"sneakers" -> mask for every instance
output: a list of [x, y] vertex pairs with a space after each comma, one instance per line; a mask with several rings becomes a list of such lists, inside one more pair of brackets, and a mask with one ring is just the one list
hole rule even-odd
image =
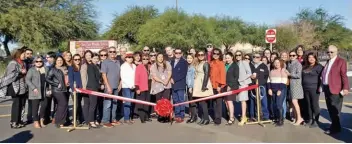
[[110, 123], [106, 123], [102, 125], [104, 126], [102, 127], [107, 128], [113, 128], [115, 126]]

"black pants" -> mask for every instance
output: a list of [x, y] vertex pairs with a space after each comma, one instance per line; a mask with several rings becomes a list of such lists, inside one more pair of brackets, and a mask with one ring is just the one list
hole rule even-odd
[[23, 107], [23, 103], [25, 103], [25, 100], [24, 95], [19, 95], [12, 97], [12, 101], [13, 101], [12, 105], [11, 114], [11, 122], [18, 123], [22, 122], [21, 121], [22, 111]]
[[97, 106], [95, 112], [96, 120], [99, 122], [101, 122], [103, 114], [103, 102], [104, 98], [100, 97], [97, 97]]
[[[30, 100], [30, 102], [32, 106], [31, 109], [32, 107], [31, 112], [32, 110], [33, 121], [39, 121], [40, 118], [44, 118], [45, 114], [45, 109], [46, 111], [45, 107], [43, 107], [44, 100], [40, 99], [32, 99], [34, 100]], [[40, 111], [39, 109], [40, 107]]]
[[[197, 104], [195, 103], [190, 103], [189, 106], [189, 110], [191, 114], [191, 118], [193, 119], [197, 118]], [[187, 91], [188, 97], [188, 101], [189, 101], [193, 100], [192, 91], [191, 93], [188, 89]]]
[[[57, 111], [58, 104], [57, 100], [53, 95], [52, 101], [50, 103], [50, 110], [49, 114], [50, 114], [53, 119]], [[53, 103], [53, 109], [51, 113], [51, 106]]]
[[51, 110], [52, 100], [53, 99], [51, 94], [51, 97], [45, 97], [43, 102], [41, 106], [45, 108], [45, 111], [44, 118], [46, 122], [49, 122], [51, 118], [50, 119], [51, 114]]
[[53, 90], [53, 95], [57, 102], [57, 108], [55, 116], [55, 124], [59, 124], [60, 125], [65, 123], [67, 119], [68, 103], [68, 101], [67, 92], [54, 92]]
[[208, 105], [208, 100], [206, 101], [202, 101], [198, 102], [199, 108], [198, 106], [198, 111], [200, 107], [202, 110], [202, 117], [201, 115], [202, 120], [209, 120]]
[[165, 89], [164, 91], [160, 92], [155, 95], [156, 97], [156, 102], [162, 98], [164, 98], [170, 100], [170, 91], [171, 93], [170, 89]]
[[[137, 112], [139, 116], [141, 121], [143, 121], [147, 120], [149, 116], [149, 111], [148, 113], [149, 106], [147, 105], [140, 104], [136, 104], [136, 106]], [[144, 101], [148, 101], [146, 102], [150, 101], [150, 99], [149, 92], [147, 91], [143, 91], [145, 92], [141, 92], [139, 96], [138, 94], [136, 97], [136, 99]]]
[[331, 93], [328, 85], [324, 85], [323, 88], [323, 90], [325, 94], [326, 103], [328, 110], [332, 123], [330, 127], [330, 130], [333, 131], [341, 131], [340, 115], [341, 113], [342, 106], [343, 100], [343, 96], [342, 96], [339, 94], [333, 94]]
[[23, 106], [25, 102], [25, 95], [17, 95], [14, 90], [12, 85], [13, 84], [9, 85], [7, 91], [7, 95], [12, 97], [12, 102], [13, 100], [11, 111], [11, 123], [21, 123], [21, 119]]
[[97, 98], [98, 100], [97, 96], [93, 95], [87, 95], [89, 96], [84, 96], [83, 99], [84, 103], [83, 108], [83, 112], [84, 118], [86, 121], [87, 122], [94, 122], [95, 120], [95, 113], [97, 105]]
[[[77, 100], [76, 105], [76, 117], [79, 122], [79, 123], [83, 123], [86, 120], [82, 110], [82, 97], [88, 97], [88, 95], [79, 93], [76, 93]], [[74, 97], [73, 93], [70, 93], [72, 99], [74, 102]], [[73, 117], [73, 112], [72, 115]]]
[[[221, 124], [222, 114], [222, 108], [223, 98], [221, 97], [217, 98], [212, 100], [213, 102], [214, 109], [213, 107], [214, 113], [214, 123], [219, 124]], [[215, 95], [218, 94], [218, 91], [215, 89], [213, 89]], [[225, 91], [223, 90], [225, 89], [221, 89], [221, 92]]]
[[320, 113], [319, 101], [319, 97], [320, 93], [317, 92], [317, 88], [313, 88], [315, 89], [305, 89], [304, 92], [304, 97], [306, 105], [304, 106], [303, 106], [307, 111], [307, 120], [315, 120], [317, 123]]

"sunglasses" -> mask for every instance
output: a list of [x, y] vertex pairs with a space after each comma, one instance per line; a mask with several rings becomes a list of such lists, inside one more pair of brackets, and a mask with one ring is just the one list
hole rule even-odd
[[74, 59], [74, 61], [80, 61], [82, 59]]
[[150, 60], [148, 58], [144, 58], [143, 60]]
[[330, 54], [331, 54], [335, 52], [329, 51], [325, 53]]
[[297, 55], [288, 55], [291, 57], [295, 57]]
[[44, 61], [34, 61], [37, 63], [42, 63]]
[[253, 58], [262, 58], [259, 56], [253, 56]]
[[221, 55], [218, 53], [213, 53], [213, 55]]
[[116, 51], [109, 51], [109, 53], [116, 53]]
[[211, 48], [213, 47], [209, 45], [208, 47], [207, 45], [207, 48]]
[[238, 55], [234, 55], [237, 56], [243, 56], [240, 54]]
[[107, 56], [107, 54], [102, 54], [99, 56]]
[[151, 51], [149, 50], [142, 50], [145, 51]]
[[204, 54], [198, 54], [198, 56], [204, 56]]

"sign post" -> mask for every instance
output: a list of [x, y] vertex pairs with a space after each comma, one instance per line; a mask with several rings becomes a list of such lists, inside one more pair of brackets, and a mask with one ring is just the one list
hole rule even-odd
[[267, 29], [265, 32], [265, 39], [266, 43], [270, 43], [270, 49], [272, 52], [272, 44], [275, 43], [276, 43], [276, 29]]

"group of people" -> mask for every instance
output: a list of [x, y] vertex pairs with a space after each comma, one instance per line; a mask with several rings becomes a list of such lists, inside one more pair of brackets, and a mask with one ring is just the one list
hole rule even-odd
[[[262, 54], [258, 53], [245, 54], [241, 51], [230, 52], [226, 53], [210, 44], [203, 50], [190, 49], [186, 52], [179, 48], [166, 47], [164, 52], [157, 52], [145, 46], [141, 52], [131, 52], [123, 48], [119, 49], [119, 56], [115, 47], [111, 47], [101, 50], [97, 53], [80, 48], [76, 49], [76, 54], [66, 51], [59, 55], [53, 52], [48, 52], [45, 57], [39, 56], [33, 57], [33, 50], [26, 48], [14, 50], [13, 60], [9, 62], [5, 74], [0, 80], [0, 96], [11, 96], [13, 100], [11, 115], [11, 128], [20, 128], [24, 125], [22, 112], [28, 99], [28, 108], [27, 121], [33, 121], [35, 128], [45, 127], [50, 121], [59, 127], [72, 123], [69, 117], [69, 100], [76, 88], [84, 89], [146, 101], [155, 102], [163, 98], [169, 99], [175, 104], [190, 100], [197, 99], [258, 84], [261, 103], [260, 114], [256, 113], [256, 91], [252, 90], [204, 101], [189, 104], [189, 117], [185, 123], [196, 123], [200, 125], [207, 125], [211, 123], [220, 126], [224, 112], [226, 113], [226, 125], [234, 125], [236, 120], [234, 101], [240, 102], [241, 107], [238, 125], [242, 126], [250, 121], [256, 121], [256, 115], [261, 115], [262, 120], [273, 120], [277, 126], [283, 126], [285, 118], [292, 120], [294, 125], [307, 125], [311, 127], [316, 127], [319, 121], [320, 108], [319, 103], [319, 96], [321, 92], [325, 93], [327, 107], [333, 123], [326, 133], [337, 133], [341, 131], [339, 116], [342, 106], [343, 96], [348, 94], [347, 64], [345, 60], [339, 57], [337, 47], [333, 45], [329, 46], [327, 53], [330, 58], [324, 66], [319, 63], [316, 54], [312, 52], [306, 54], [301, 44], [294, 51], [277, 53], [265, 48]], [[79, 124], [86, 124], [92, 128], [106, 127], [110, 128], [122, 124], [133, 124], [136, 114], [142, 123], [152, 121], [152, 117], [157, 117], [159, 122], [167, 122], [171, 119], [158, 116], [150, 106], [85, 94], [77, 92], [77, 116]], [[174, 122], [181, 123], [185, 121], [186, 105], [181, 105], [174, 108]], [[215, 115], [210, 122], [209, 113], [211, 109]], [[118, 120], [118, 115], [122, 116], [123, 120]], [[226, 106], [226, 112], [222, 108]]]

